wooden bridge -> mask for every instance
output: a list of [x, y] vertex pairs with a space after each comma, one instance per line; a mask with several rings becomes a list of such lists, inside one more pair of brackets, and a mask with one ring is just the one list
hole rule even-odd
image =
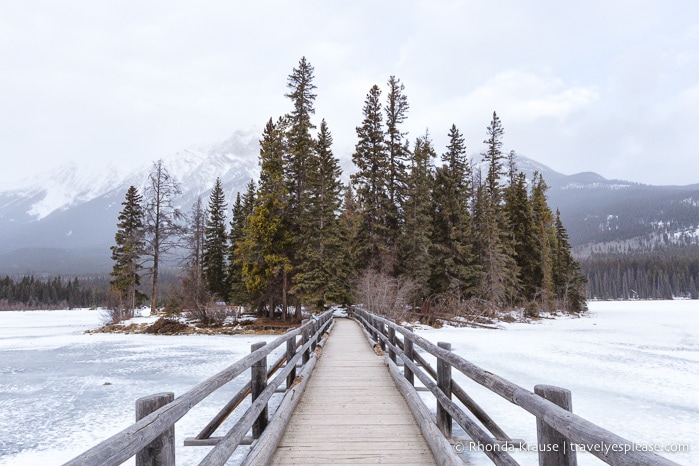
[[[250, 379], [199, 434], [185, 440], [185, 445], [213, 446], [199, 465], [224, 465], [240, 445], [250, 445], [241, 465], [315, 465], [338, 464], [464, 465], [463, 448], [467, 441], [476, 446], [497, 465], [518, 465], [508, 452], [512, 445], [522, 442], [511, 439], [450, 376], [453, 368], [535, 416], [537, 429], [539, 457], [540, 465], [575, 465], [577, 460], [572, 444], [581, 445], [609, 465], [675, 465], [670, 460], [636, 447], [633, 443], [573, 414], [570, 409], [570, 391], [541, 384], [533, 393], [474, 365], [452, 352], [448, 343], [433, 344], [416, 335], [409, 329], [362, 310], [355, 310], [351, 319], [336, 319], [329, 311], [267, 344], [256, 344], [249, 355], [175, 399], [173, 393], [163, 393], [137, 400], [138, 422], [70, 461], [66, 465], [117, 465], [136, 455], [136, 465], [175, 466], [174, 426], [176, 422], [211, 393], [250, 370]], [[435, 414], [423, 402], [417, 390], [430, 391], [436, 401]], [[285, 394], [274, 413], [269, 413], [269, 400], [275, 392]], [[454, 421], [469, 435], [470, 439], [456, 439], [451, 435]], [[216, 436], [227, 417], [236, 418], [235, 424], [220, 436]], [[436, 367], [432, 367], [421, 354], [429, 353], [436, 358]], [[251, 395], [251, 405], [242, 413], [241, 402]], [[268, 366], [268, 356], [282, 352]], [[615, 449], [599, 449], [598, 445], [617, 445]], [[415, 387], [415, 376], [423, 384]]]

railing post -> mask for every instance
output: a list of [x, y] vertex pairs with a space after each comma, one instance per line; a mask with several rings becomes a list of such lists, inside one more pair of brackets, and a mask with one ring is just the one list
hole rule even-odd
[[[570, 441], [560, 433], [547, 424], [541, 419], [537, 417], [537, 433], [539, 466], [577, 466], [576, 452], [572, 449]], [[572, 413], [572, 396], [570, 391], [566, 389], [558, 387], [546, 385], [536, 385], [533, 391], [538, 395]]]
[[[296, 336], [287, 340], [286, 347], [286, 355], [287, 365], [291, 361], [294, 356], [296, 352]], [[291, 371], [287, 377], [286, 382], [286, 387], [288, 391], [293, 384], [296, 378], [296, 367], [294, 366]], [[289, 330], [293, 332], [293, 329]]]
[[[379, 332], [381, 335], [386, 336], [386, 331], [384, 322], [380, 322], [380, 323], [377, 322], [380, 327]], [[386, 346], [385, 342], [383, 338], [379, 338], [379, 343], [382, 351], [386, 352]]]
[[[253, 364], [251, 368], [251, 390], [252, 402], [254, 402], [265, 388], [267, 384], [267, 359], [266, 356]], [[252, 429], [254, 439], [258, 439], [266, 427], [268, 422], [268, 408], [266, 405], [265, 407], [253, 424]], [[251, 353], [266, 345], [265, 341], [251, 345]]]
[[[414, 362], [414, 355], [413, 357], [414, 350], [414, 346], [412, 340], [405, 335], [403, 340], [404, 346], [404, 350], [403, 357], [409, 360]], [[405, 379], [412, 385], [414, 386], [414, 375], [412, 371], [404, 364], [403, 370]], [[413, 332], [412, 328], [406, 327], [410, 332]]]
[[[302, 345], [304, 345], [308, 342], [310, 338], [309, 334], [309, 330], [308, 326], [304, 325], [309, 321], [307, 320], [303, 320], [302, 323], [304, 326], [302, 334]], [[310, 357], [310, 353], [309, 349], [307, 349], [303, 352], [302, 357], [302, 364], [304, 365], [309, 361]]]
[[[390, 344], [394, 346], [396, 345], [396, 339], [395, 330], [393, 326], [389, 326], [388, 329], [388, 336]], [[389, 356], [393, 362], [396, 362], [396, 353], [391, 346], [390, 348], [389, 346]]]
[[[450, 399], [452, 398], [451, 367], [447, 362], [438, 357], [437, 358], [437, 384], [441, 391]], [[436, 424], [445, 437], [450, 438], [452, 435], [452, 417], [441, 405], [437, 400], [437, 407]], [[444, 342], [438, 342], [439, 347], [448, 351], [451, 351], [451, 344]]]
[[[175, 441], [174, 424], [168, 429], [152, 442], [136, 454], [136, 466], [175, 466]], [[169, 392], [155, 394], [145, 397], [136, 400], [136, 421], [138, 421], [174, 400], [174, 393]]]
[[316, 336], [315, 336], [318, 331], [319, 327], [319, 323], [317, 319], [312, 319], [311, 332], [311, 336], [312, 340], [311, 345], [311, 351], [315, 351], [318, 341]]

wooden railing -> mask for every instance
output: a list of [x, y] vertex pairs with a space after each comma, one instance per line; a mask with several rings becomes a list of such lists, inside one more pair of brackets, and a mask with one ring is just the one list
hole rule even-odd
[[[65, 466], [89, 466], [119, 465], [135, 455], [137, 465], [170, 466], [175, 465], [174, 424], [199, 403], [219, 388], [251, 369], [251, 379], [195, 438], [187, 439], [186, 445], [215, 445], [199, 465], [223, 465], [239, 445], [255, 442], [243, 464], [258, 464], [259, 459], [268, 454], [266, 446], [278, 442], [290, 415], [298, 401], [317, 359], [315, 352], [316, 346], [325, 344], [322, 335], [329, 331], [333, 323], [333, 311], [328, 311], [267, 344], [262, 343], [253, 345], [251, 353], [177, 398], [171, 393], [160, 393], [137, 400], [137, 422], [68, 462]], [[243, 413], [233, 427], [222, 437], [211, 437], [214, 432], [248, 395], [252, 396], [251, 406]], [[272, 417], [268, 419], [268, 404], [271, 397], [284, 382], [286, 394]], [[286, 345], [286, 351], [267, 370], [267, 356], [282, 345]], [[297, 365], [300, 361], [301, 370], [297, 377]], [[252, 439], [245, 436], [252, 429]]]
[[[513, 442], [487, 414], [451, 377], [452, 368], [535, 416], [537, 426], [539, 465], [577, 465], [576, 450], [584, 449], [608, 464], [617, 465], [673, 465], [677, 464], [584, 419], [571, 412], [570, 393], [567, 389], [537, 384], [534, 393], [483, 369], [452, 352], [450, 343], [434, 344], [416, 335], [408, 328], [361, 309], [354, 309], [351, 315], [364, 326], [367, 337], [371, 343], [380, 346], [383, 351], [388, 351], [386, 358], [390, 372], [416, 418], [430, 420], [419, 424], [427, 441], [432, 447], [435, 423], [440, 433], [449, 439], [452, 435], [452, 421], [456, 421], [486, 455], [497, 465], [519, 465], [503, 446]], [[437, 398], [436, 419], [415, 392], [414, 376]], [[416, 351], [416, 346], [435, 357], [438, 365], [435, 369]], [[397, 358], [401, 359], [404, 366], [403, 373], [398, 369]], [[451, 400], [453, 396], [463, 403], [464, 409]], [[474, 421], [473, 416], [480, 421], [480, 425]]]

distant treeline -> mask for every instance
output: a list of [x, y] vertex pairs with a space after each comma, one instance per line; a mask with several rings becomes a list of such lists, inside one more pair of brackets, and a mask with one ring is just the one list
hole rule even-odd
[[669, 299], [680, 297], [695, 299], [699, 298], [697, 287], [699, 280], [699, 246], [675, 246], [656, 248], [653, 252], [617, 254], [593, 254], [590, 258], [580, 261], [581, 267], [588, 280], [588, 298], [609, 299]]
[[103, 305], [107, 300], [108, 279], [91, 278], [86, 280], [86, 284], [81, 283], [78, 278], [66, 279], [59, 277], [50, 278], [43, 280], [30, 276], [25, 276], [17, 281], [7, 276], [0, 281], [0, 310], [56, 309], [92, 307]]

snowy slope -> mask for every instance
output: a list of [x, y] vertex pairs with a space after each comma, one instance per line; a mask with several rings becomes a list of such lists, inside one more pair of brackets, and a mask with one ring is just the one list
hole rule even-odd
[[[26, 188], [0, 192], [0, 273], [44, 273], [55, 274], [100, 273], [109, 269], [109, 248], [113, 241], [119, 211], [128, 187], [134, 184], [142, 194], [154, 161], [148, 161], [136, 170], [126, 170], [116, 164], [102, 165], [98, 163], [78, 165], [70, 164], [37, 176]], [[221, 178], [227, 200], [231, 205], [237, 192], [244, 192], [249, 181], [258, 175], [259, 133], [255, 130], [237, 132], [224, 141], [216, 145], [193, 147], [163, 158], [164, 165], [181, 187], [182, 196], [174, 202], [183, 212], [187, 212], [198, 197], [208, 197], [217, 177]]]

